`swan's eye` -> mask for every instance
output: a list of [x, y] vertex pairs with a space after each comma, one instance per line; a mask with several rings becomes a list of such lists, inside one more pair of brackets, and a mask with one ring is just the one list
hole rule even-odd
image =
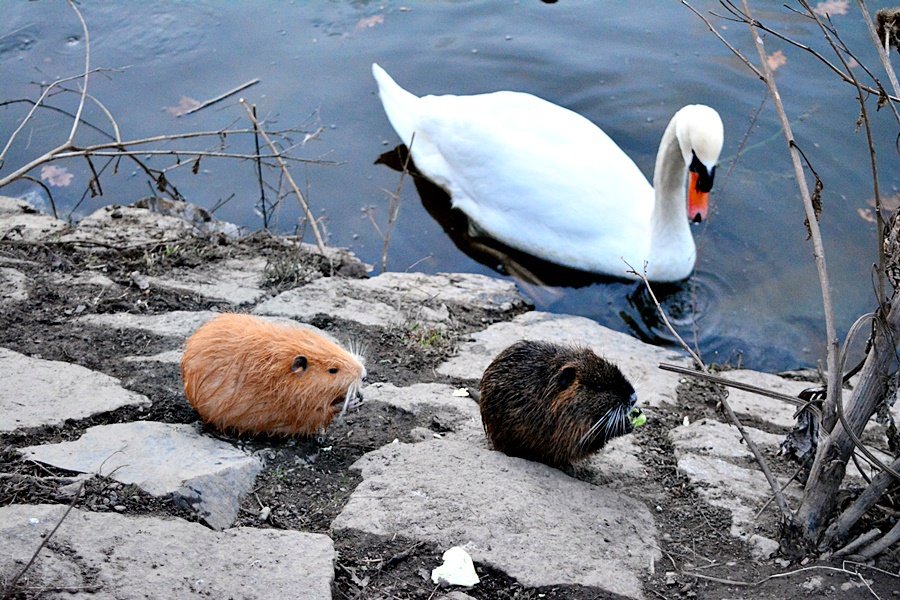
[[328, 369], [328, 372], [332, 374], [337, 374], [339, 370], [337, 367], [333, 367]]
[[715, 167], [709, 170], [707, 168], [697, 157], [695, 153], [692, 153], [692, 161], [689, 167], [689, 171], [697, 174], [696, 187], [696, 191], [707, 193], [711, 191], [713, 184], [713, 180], [715, 171]]

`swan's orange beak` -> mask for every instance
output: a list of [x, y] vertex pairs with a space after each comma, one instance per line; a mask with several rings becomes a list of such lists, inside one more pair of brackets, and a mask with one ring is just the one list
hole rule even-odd
[[706, 219], [708, 211], [708, 200], [709, 192], [703, 192], [698, 190], [698, 181], [699, 177], [698, 172], [690, 172], [688, 203], [688, 217], [691, 222], [698, 223]]

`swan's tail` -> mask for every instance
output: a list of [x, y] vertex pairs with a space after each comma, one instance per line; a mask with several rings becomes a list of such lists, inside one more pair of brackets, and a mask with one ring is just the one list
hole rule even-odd
[[399, 86], [377, 63], [372, 63], [372, 73], [377, 83], [383, 107], [391, 124], [403, 142], [406, 146], [410, 145], [418, 114], [418, 97]]

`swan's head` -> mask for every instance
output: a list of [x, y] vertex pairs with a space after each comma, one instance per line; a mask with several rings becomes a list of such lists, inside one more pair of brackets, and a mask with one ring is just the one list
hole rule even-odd
[[706, 218], [708, 207], [708, 195], [712, 187], [715, 169], [724, 142], [724, 128], [719, 114], [713, 109], [704, 105], [689, 105], [682, 108], [675, 116], [676, 134], [685, 163], [689, 170], [688, 216], [691, 221], [698, 222]]

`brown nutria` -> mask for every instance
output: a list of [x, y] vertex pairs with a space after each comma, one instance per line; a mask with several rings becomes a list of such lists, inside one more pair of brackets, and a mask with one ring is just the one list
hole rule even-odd
[[328, 426], [334, 416], [361, 403], [360, 384], [366, 373], [362, 360], [314, 331], [302, 327], [274, 324], [249, 315], [225, 313], [204, 324], [187, 340], [181, 366], [185, 395], [202, 419], [222, 430], [232, 430], [239, 433], [312, 434]]
[[538, 461], [558, 467], [571, 465], [603, 447], [609, 439], [630, 432], [632, 425], [630, 416], [636, 400], [634, 389], [615, 365], [601, 358], [588, 348], [559, 345], [535, 341], [520, 341], [502, 351], [485, 370], [481, 381], [479, 402], [484, 428], [495, 449], [510, 455]]

